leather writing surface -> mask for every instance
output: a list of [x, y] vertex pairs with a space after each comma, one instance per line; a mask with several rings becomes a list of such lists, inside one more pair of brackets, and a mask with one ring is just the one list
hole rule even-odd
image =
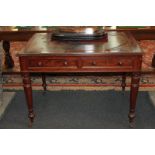
[[81, 54], [79, 55], [86, 54], [112, 54], [118, 54], [122, 53], [127, 54], [133, 53], [131, 54], [141, 54], [142, 52], [140, 48], [135, 40], [129, 33], [117, 32], [108, 32], [108, 36], [107, 40], [95, 41], [84, 41], [86, 42], [78, 41], [59, 41], [51, 40], [51, 33], [38, 33], [33, 36], [29, 41], [27, 45], [23, 51], [18, 54], [21, 55], [46, 55], [61, 54], [65, 55], [70, 54], [68, 55]]

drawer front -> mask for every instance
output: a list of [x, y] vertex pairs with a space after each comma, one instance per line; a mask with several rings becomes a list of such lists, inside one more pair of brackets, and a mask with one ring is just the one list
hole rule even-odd
[[29, 57], [27, 62], [27, 69], [33, 72], [33, 71], [47, 72], [121, 72], [125, 71], [127, 72], [140, 70], [141, 66], [141, 56], [130, 56], [120, 55], [114, 56], [115, 55], [111, 56], [61, 56], [53, 57], [55, 56], [45, 57]]
[[46, 59], [30, 59], [29, 62], [29, 67], [39, 67], [37, 68], [46, 67], [50, 67], [57, 68], [59, 67], [62, 68], [60, 67], [64, 68], [62, 67], [68, 68], [66, 67], [72, 68], [76, 68], [77, 64], [77, 60], [73, 59], [73, 60], [63, 58], [59, 58], [53, 59], [54, 58], [49, 59], [45, 58]]
[[82, 64], [83, 68], [96, 68], [111, 67], [132, 67], [133, 63], [133, 59], [132, 58], [124, 57], [105, 57], [101, 58], [103, 57], [91, 58], [92, 57], [88, 58], [83, 58], [82, 60]]

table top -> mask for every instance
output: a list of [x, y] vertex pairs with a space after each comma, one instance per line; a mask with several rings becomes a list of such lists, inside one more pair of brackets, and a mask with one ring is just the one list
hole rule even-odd
[[51, 33], [36, 33], [28, 42], [26, 47], [16, 55], [20, 56], [30, 56], [35, 55], [39, 56], [50, 55], [98, 55], [119, 54], [142, 54], [142, 51], [136, 41], [132, 36], [130, 33], [128, 33], [112, 31], [113, 32], [107, 32], [107, 40], [87, 41], [60, 41], [52, 40], [51, 37]]

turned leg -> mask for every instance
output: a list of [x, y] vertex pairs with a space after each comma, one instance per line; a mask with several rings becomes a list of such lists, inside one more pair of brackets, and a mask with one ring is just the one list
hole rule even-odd
[[42, 84], [44, 91], [44, 93], [47, 89], [46, 79], [46, 75], [44, 74], [42, 74]]
[[122, 82], [121, 87], [122, 85], [122, 91], [125, 91], [126, 83], [126, 73], [123, 73], [122, 78]]
[[2, 68], [1, 64], [2, 60], [2, 49], [1, 51], [2, 47], [1, 40], [0, 42], [0, 107], [1, 109], [2, 101], [3, 100], [2, 97], [3, 97], [2, 94]]
[[152, 60], [152, 67], [154, 67], [155, 69], [155, 53]]
[[136, 102], [138, 93], [139, 85], [140, 77], [140, 73], [133, 73], [132, 75], [131, 84], [130, 99], [130, 106], [129, 115], [129, 119], [130, 127], [133, 127], [134, 126], [135, 114]]
[[5, 54], [4, 52], [5, 58], [4, 63], [6, 68], [13, 68], [14, 66], [14, 62], [10, 54], [10, 42], [8, 41], [3, 41], [3, 47]]
[[23, 78], [23, 85], [25, 93], [27, 103], [28, 109], [29, 124], [29, 126], [33, 126], [32, 125], [34, 118], [33, 106], [32, 95], [32, 88], [31, 84], [30, 75], [29, 73], [24, 73], [22, 74]]

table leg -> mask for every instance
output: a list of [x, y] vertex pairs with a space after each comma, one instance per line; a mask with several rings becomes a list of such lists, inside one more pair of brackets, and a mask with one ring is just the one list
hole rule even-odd
[[3, 43], [3, 47], [5, 54], [4, 52], [5, 58], [5, 59], [4, 63], [6, 68], [13, 68], [14, 66], [14, 62], [10, 54], [10, 42], [9, 41], [5, 41], [4, 39]]
[[125, 91], [126, 83], [126, 73], [123, 73], [122, 78], [122, 82], [121, 87], [122, 85], [122, 91]]
[[154, 67], [155, 69], [155, 53], [152, 60], [152, 67]]
[[3, 96], [2, 92], [3, 94], [2, 90], [3, 92], [2, 88], [3, 90], [2, 85], [2, 68], [1, 64], [2, 60], [2, 42], [0, 40], [0, 109], [1, 107], [3, 98], [2, 100]]
[[27, 103], [28, 109], [29, 124], [29, 126], [33, 126], [32, 125], [34, 119], [34, 115], [35, 117], [33, 110], [33, 104], [32, 93], [32, 89], [30, 75], [29, 73], [22, 73], [23, 81], [23, 85], [25, 93]]
[[47, 89], [46, 79], [46, 76], [43, 72], [42, 75], [42, 84], [44, 91], [45, 93]]
[[140, 73], [134, 73], [132, 74], [131, 85], [130, 100], [130, 106], [129, 115], [129, 119], [130, 127], [134, 127], [135, 114], [136, 102], [138, 93], [139, 85], [140, 77]]

